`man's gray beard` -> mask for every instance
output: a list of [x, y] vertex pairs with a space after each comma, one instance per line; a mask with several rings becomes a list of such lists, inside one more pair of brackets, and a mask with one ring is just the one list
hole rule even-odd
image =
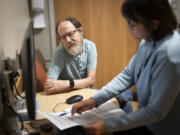
[[76, 55], [80, 54], [82, 51], [82, 44], [79, 44], [75, 46], [70, 49], [67, 49], [67, 52], [70, 54], [75, 56]]

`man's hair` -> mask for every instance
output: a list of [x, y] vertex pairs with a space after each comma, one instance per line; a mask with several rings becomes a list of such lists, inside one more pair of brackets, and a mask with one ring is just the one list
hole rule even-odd
[[[168, 35], [173, 33], [173, 32], [177, 27], [177, 21], [172, 9], [169, 4], [168, 0], [125, 0], [125, 1], [122, 6], [121, 10], [122, 14], [124, 17], [133, 21], [136, 22], [143, 24], [148, 31], [150, 35], [153, 40], [157, 41], [163, 38]], [[154, 30], [152, 30], [152, 22], [154, 19], [158, 20], [159, 24], [158, 28]]]
[[56, 25], [56, 32], [59, 37], [60, 37], [59, 33], [58, 32], [58, 27], [62, 22], [67, 21], [71, 22], [75, 27], [76, 29], [80, 29], [81, 25], [82, 26], [80, 22], [76, 19], [72, 17], [65, 17], [67, 18], [63, 18], [63, 19], [58, 21]]

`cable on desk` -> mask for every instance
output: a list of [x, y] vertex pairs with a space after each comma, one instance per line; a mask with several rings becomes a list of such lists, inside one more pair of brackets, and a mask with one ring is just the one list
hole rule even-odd
[[16, 96], [14, 96], [17, 102], [18, 101], [23, 101], [25, 99], [18, 99], [18, 97]]
[[20, 130], [23, 130], [24, 129], [24, 125], [23, 121], [21, 117], [13, 108], [13, 107], [6, 104], [7, 109], [8, 108], [18, 117], [21, 124], [21, 126]]
[[35, 132], [31, 132], [27, 129], [29, 128], [24, 128], [24, 130], [26, 130], [28, 134], [26, 135], [40, 135], [40, 133]]
[[29, 129], [24, 127], [24, 131], [25, 130], [29, 133], [31, 132], [28, 130]]
[[[33, 121], [32, 122], [31, 120], [30, 125], [33, 129], [39, 129], [41, 127], [39, 126], [35, 126], [33, 125]], [[35, 121], [42, 121], [40, 120], [33, 120]]]
[[56, 108], [61, 104], [66, 104], [64, 103], [61, 102], [57, 103], [54, 107], [52, 111], [55, 113], [56, 113]]
[[15, 83], [16, 83], [13, 79], [12, 84], [13, 82], [13, 86], [18, 96], [22, 98], [23, 99], [27, 98], [26, 97], [21, 95], [19, 92], [19, 90], [17, 88]]
[[[21, 117], [14, 109], [11, 105], [7, 104], [6, 100], [4, 99], [4, 95], [3, 97], [2, 99], [5, 104], [5, 105], [7, 108], [8, 109], [15, 114], [18, 118], [21, 124], [21, 126], [20, 130], [23, 130], [24, 129], [24, 125], [23, 121]], [[3, 92], [2, 94], [3, 96], [5, 92], [5, 89], [3, 89], [2, 93]]]

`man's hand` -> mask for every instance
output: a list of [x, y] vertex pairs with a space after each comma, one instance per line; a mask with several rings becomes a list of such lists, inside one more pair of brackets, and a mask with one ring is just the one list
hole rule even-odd
[[85, 100], [78, 103], [74, 105], [73, 104], [72, 111], [72, 115], [76, 114], [74, 113], [79, 113], [80, 114], [85, 111], [91, 109], [96, 106], [96, 101], [94, 99], [90, 98], [90, 99]]
[[85, 126], [83, 128], [86, 134], [87, 135], [103, 135], [107, 134], [107, 132], [105, 126], [104, 120], [99, 120], [97, 121], [96, 121]]
[[67, 80], [61, 80], [47, 79], [45, 83], [44, 87], [46, 91], [59, 91], [59, 92], [63, 90], [68, 88], [69, 86], [69, 81]]

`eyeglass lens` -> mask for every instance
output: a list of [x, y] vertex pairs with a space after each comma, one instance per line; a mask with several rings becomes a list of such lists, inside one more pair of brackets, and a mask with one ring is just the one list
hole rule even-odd
[[61, 39], [65, 40], [67, 36], [71, 38], [75, 33], [77, 30], [78, 32], [77, 28], [76, 30], [70, 32], [60, 37], [60, 39]]

